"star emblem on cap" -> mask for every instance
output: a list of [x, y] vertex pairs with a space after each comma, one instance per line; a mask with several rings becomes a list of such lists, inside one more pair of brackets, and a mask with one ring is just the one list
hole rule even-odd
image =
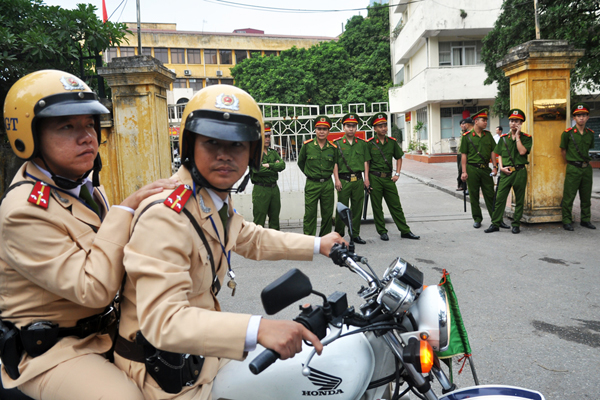
[[233, 94], [230, 95], [223, 93], [216, 97], [216, 102], [215, 107], [221, 109], [225, 109], [233, 111], [239, 111], [239, 99]]

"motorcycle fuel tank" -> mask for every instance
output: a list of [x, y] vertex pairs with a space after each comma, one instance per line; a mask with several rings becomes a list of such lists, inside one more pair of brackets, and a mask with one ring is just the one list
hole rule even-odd
[[348, 400], [359, 398], [369, 384], [374, 368], [374, 355], [370, 344], [364, 334], [360, 333], [341, 338], [325, 346], [321, 356], [315, 355], [309, 363], [310, 373], [308, 378], [301, 373], [312, 347], [304, 345], [302, 352], [287, 360], [278, 360], [259, 375], [254, 375], [250, 372], [248, 364], [265, 349], [259, 345], [243, 362], [231, 361], [218, 372], [213, 385], [212, 398], [226, 400], [304, 400], [316, 397], [323, 399]]

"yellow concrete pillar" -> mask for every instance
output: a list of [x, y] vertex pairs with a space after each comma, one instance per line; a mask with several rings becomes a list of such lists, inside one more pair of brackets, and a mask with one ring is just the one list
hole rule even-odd
[[584, 50], [575, 49], [567, 41], [544, 40], [533, 40], [510, 49], [508, 55], [497, 64], [510, 79], [510, 96], [511, 108], [519, 108], [525, 112], [527, 118], [522, 131], [533, 135], [533, 146], [529, 157], [528, 180], [523, 217], [524, 222], [536, 223], [562, 221], [560, 202], [561, 204], [566, 165], [561, 155], [559, 146], [561, 133], [570, 126], [570, 70], [574, 67], [577, 60], [584, 54]]
[[166, 68], [155, 58], [148, 56], [114, 58], [107, 66], [98, 70], [99, 75], [103, 76], [112, 91], [112, 121], [102, 120], [102, 142], [100, 146], [100, 153], [104, 164], [101, 174], [101, 182], [105, 187], [111, 204], [118, 204], [126, 197], [143, 186], [157, 179], [169, 177], [172, 173], [168, 121], [167, 98], [166, 92], [175, 78], [175, 74]]

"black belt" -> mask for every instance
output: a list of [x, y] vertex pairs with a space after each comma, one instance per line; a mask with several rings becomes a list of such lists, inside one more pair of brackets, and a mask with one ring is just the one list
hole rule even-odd
[[393, 173], [389, 172], [370, 171], [369, 172], [369, 173], [375, 176], [383, 178], [391, 178]]
[[135, 362], [144, 363], [145, 359], [143, 345], [128, 340], [119, 335], [118, 335], [116, 340], [115, 347], [115, 352], [124, 358]]
[[307, 176], [307, 179], [314, 182], [318, 182], [322, 183], [332, 179], [330, 177], [326, 178], [322, 178], [320, 179], [316, 178], [312, 178]]
[[265, 187], [273, 188], [277, 186], [277, 184], [276, 183], [272, 184], [263, 183], [257, 182], [253, 182], [253, 185]]
[[352, 182], [359, 180], [362, 180], [362, 172], [357, 172], [359, 173], [342, 173], [338, 174], [339, 178], [347, 181]]
[[573, 161], [567, 161], [568, 164], [575, 166], [579, 168], [587, 168], [589, 164], [589, 162]]
[[509, 165], [503, 166], [510, 169], [514, 171], [518, 171], [526, 168], [526, 165], [522, 164], [522, 165], [511, 166]]
[[484, 169], [489, 168], [489, 164], [470, 163], [467, 164], [473, 166], [477, 168]]

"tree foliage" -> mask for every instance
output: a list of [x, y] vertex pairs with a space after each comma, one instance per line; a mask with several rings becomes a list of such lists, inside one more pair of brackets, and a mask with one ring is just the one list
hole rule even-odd
[[[555, 0], [538, 1], [538, 18], [540, 26], [541, 39], [566, 40], [576, 48], [585, 50], [585, 54], [577, 63], [571, 74], [571, 92], [583, 88], [591, 90], [596, 90], [600, 88], [600, 23], [600, 0], [577, 0], [573, 1]], [[498, 93], [494, 107], [494, 113], [505, 113], [510, 109], [509, 80], [501, 69], [496, 67], [496, 63], [507, 55], [510, 48], [528, 41], [535, 39], [534, 5], [533, 0], [504, 0], [501, 13], [493, 29], [483, 40], [482, 59], [485, 64], [488, 77], [484, 83], [489, 84], [498, 81]]]
[[388, 100], [388, 89], [391, 85], [388, 7], [375, 7], [369, 8], [367, 19], [356, 15], [348, 21], [344, 32], [337, 41], [322, 42], [307, 49], [292, 48], [281, 52], [279, 56], [249, 58], [232, 68], [231, 72], [236, 81], [236, 85], [247, 91], [260, 102], [298, 104], [313, 104], [317, 105], [379, 102]]
[[[80, 76], [80, 60], [84, 61], [84, 75], [92, 75], [95, 66], [92, 60], [84, 60], [84, 57], [93, 56], [111, 46], [120, 44], [128, 32], [125, 25], [108, 22], [104, 24], [95, 15], [96, 7], [90, 4], [79, 4], [75, 10], [68, 10], [55, 6], [46, 6], [42, 0], [1, 0], [0, 5], [0, 109], [2, 109], [7, 92], [18, 79], [34, 71], [44, 69], [60, 69]], [[91, 86], [95, 86], [95, 80], [84, 79]]]

